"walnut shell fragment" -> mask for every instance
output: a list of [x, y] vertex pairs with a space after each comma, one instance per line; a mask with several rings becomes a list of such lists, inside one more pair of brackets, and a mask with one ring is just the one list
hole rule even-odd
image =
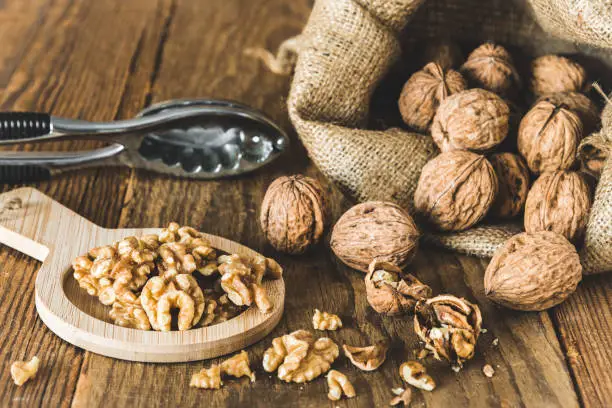
[[552, 231], [562, 235], [570, 241], [575, 243], [580, 242], [585, 232], [591, 205], [591, 195], [589, 186], [582, 175], [576, 172], [557, 171], [542, 174], [534, 183], [527, 197], [524, 222], [526, 232]]
[[333, 252], [341, 261], [350, 267], [366, 273], [370, 263], [376, 258], [382, 261], [388, 261], [403, 268], [411, 261], [417, 250], [420, 233], [412, 218], [404, 209], [393, 203], [376, 201], [371, 201], [356, 205], [343, 214], [334, 226], [331, 236], [330, 245]]
[[425, 165], [420, 176], [414, 198], [416, 211], [423, 216], [438, 229], [444, 231], [459, 231], [467, 229], [479, 222], [486, 215], [496, 196], [498, 189], [498, 181], [492, 166], [484, 156], [465, 151], [453, 151], [440, 154]]
[[431, 62], [412, 75], [405, 84], [400, 95], [398, 103], [400, 112], [404, 122], [409, 126], [419, 131], [425, 132], [429, 130], [432, 121], [440, 103], [449, 96], [466, 89], [468, 84], [460, 73], [451, 69], [445, 69], [437, 63]]
[[531, 233], [522, 233], [514, 236], [496, 251], [485, 273], [484, 283], [486, 296], [495, 302], [512, 309], [527, 311], [541, 311], [557, 305], [566, 299], [576, 288], [582, 277], [582, 267], [575, 247], [563, 236], [554, 232], [546, 231]]
[[554, 55], [546, 55], [535, 59], [532, 63], [532, 89], [534, 94], [538, 96], [562, 92], [579, 92], [583, 90], [586, 82], [586, 73], [583, 67], [579, 64], [565, 57]]
[[465, 75], [469, 82], [477, 88], [482, 88], [500, 95], [507, 95], [512, 92], [516, 92], [520, 84], [519, 76], [516, 70], [511, 56], [505, 48], [499, 45], [489, 43], [485, 43], [473, 50], [461, 68], [461, 72]]
[[509, 128], [510, 110], [506, 102], [494, 93], [481, 89], [469, 89], [450, 96], [442, 101], [435, 115], [431, 129], [432, 137], [442, 152], [454, 150], [467, 150], [482, 152], [489, 150], [500, 144], [507, 136]]
[[364, 347], [359, 347], [343, 345], [343, 350], [345, 355], [355, 366], [364, 371], [372, 371], [377, 369], [384, 363], [388, 349], [388, 344], [380, 342], [373, 345]]
[[430, 287], [422, 283], [416, 278], [409, 274], [404, 274], [401, 269], [390, 263], [375, 259], [369, 266], [369, 271], [365, 278], [366, 293], [368, 302], [375, 311], [389, 316], [413, 312], [417, 301], [431, 297], [432, 291]]
[[578, 92], [562, 92], [543, 96], [537, 100], [537, 102], [546, 101], [551, 103], [558, 107], [564, 107], [577, 115], [582, 122], [584, 128], [583, 134], [587, 135], [599, 128], [600, 120], [600, 114], [599, 109], [595, 103], [590, 98], [583, 94]]
[[266, 238], [274, 248], [281, 252], [292, 254], [299, 254], [303, 253], [321, 240], [328, 218], [328, 211], [324, 191], [319, 182], [311, 178], [300, 175], [280, 177], [271, 183], [263, 199], [260, 217], [260, 224]]
[[518, 150], [525, 159], [530, 170], [537, 174], [548, 171], [565, 170], [570, 169], [576, 161], [577, 151], [578, 146], [583, 137], [583, 125], [578, 115], [568, 109], [564, 105], [556, 106], [552, 103], [544, 100], [534, 105], [521, 120], [518, 133]]
[[529, 189], [530, 176], [528, 168], [520, 156], [510, 153], [496, 153], [490, 157], [490, 161], [493, 167], [499, 183], [499, 190], [494, 202], [488, 214], [495, 217], [506, 218], [514, 217], [520, 214], [524, 207]]

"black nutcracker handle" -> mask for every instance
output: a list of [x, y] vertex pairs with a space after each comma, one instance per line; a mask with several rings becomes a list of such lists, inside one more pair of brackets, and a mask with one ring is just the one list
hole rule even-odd
[[33, 165], [0, 165], [0, 184], [6, 184], [10, 185], [25, 184], [49, 180], [51, 177], [51, 171], [48, 167]]
[[25, 139], [36, 139], [43, 136], [48, 135], [52, 132], [52, 127], [51, 116], [45, 113], [23, 112], [0, 112], [0, 141], [17, 141]]

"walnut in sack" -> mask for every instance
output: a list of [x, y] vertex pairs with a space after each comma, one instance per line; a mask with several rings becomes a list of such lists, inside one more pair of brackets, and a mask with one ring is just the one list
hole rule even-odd
[[416, 334], [425, 342], [425, 347], [432, 352], [435, 358], [439, 360], [444, 359], [450, 362], [454, 366], [461, 367], [463, 363], [474, 356], [475, 348], [481, 329], [482, 319], [479, 307], [462, 298], [458, 298], [451, 295], [441, 295], [425, 300], [419, 301], [415, 309], [414, 326]]
[[322, 312], [316, 308], [312, 320], [315, 331], [316, 330], [329, 330], [333, 331], [338, 329], [342, 327], [342, 322], [339, 316], [326, 312]]
[[442, 152], [457, 150], [469, 150], [477, 152], [481, 152], [489, 150], [500, 144], [507, 137], [509, 126], [510, 110], [506, 102], [494, 93], [481, 89], [469, 89], [450, 96], [442, 101], [433, 120], [431, 131], [432, 137]]
[[383, 364], [386, 358], [386, 354], [388, 350], [388, 344], [381, 342], [370, 346], [362, 347], [358, 347], [343, 345], [343, 350], [345, 355], [355, 366], [364, 371], [371, 371], [375, 370]]
[[341, 399], [343, 395], [348, 398], [352, 398], [356, 396], [355, 390], [353, 386], [346, 376], [342, 373], [336, 370], [330, 370], [326, 377], [327, 377], [327, 382], [329, 389], [328, 398], [333, 401], [337, 401]]
[[430, 287], [422, 283], [412, 275], [402, 273], [402, 270], [393, 264], [375, 259], [369, 266], [369, 271], [365, 278], [365, 284], [368, 303], [377, 312], [391, 316], [406, 313], [412, 313], [418, 300], [425, 299], [431, 297], [432, 291]]
[[583, 123], [577, 115], [563, 105], [557, 106], [550, 102], [542, 100], [534, 105], [521, 120], [518, 133], [518, 148], [520, 153], [525, 159], [531, 171], [537, 174], [548, 171], [565, 170], [570, 169], [576, 161], [577, 149], [579, 144], [583, 137]]
[[405, 84], [400, 95], [398, 103], [399, 109], [404, 122], [409, 126], [415, 129], [423, 132], [428, 131], [435, 114], [441, 101], [451, 95], [464, 90], [467, 88], [467, 83], [460, 73], [451, 69], [445, 69], [437, 63], [431, 62], [412, 75]]
[[507, 152], [494, 154], [489, 158], [498, 179], [499, 191], [488, 214], [496, 217], [507, 218], [514, 217], [520, 214], [524, 207], [525, 202], [529, 189], [530, 176], [528, 168], [520, 156]]
[[417, 250], [420, 233], [411, 216], [403, 209], [397, 205], [389, 202], [371, 201], [356, 205], [343, 214], [334, 226], [331, 236], [330, 245], [333, 252], [341, 261], [350, 267], [366, 273], [369, 265], [374, 259], [390, 262], [403, 268], [411, 261]]
[[423, 216], [438, 229], [444, 231], [461, 231], [469, 228], [485, 217], [495, 198], [498, 190], [498, 181], [492, 166], [484, 156], [465, 151], [451, 151], [439, 155], [427, 163], [422, 170], [414, 197], [416, 211]]
[[542, 101], [546, 101], [551, 103], [558, 107], [564, 107], [577, 115], [582, 122], [584, 129], [583, 133], [586, 135], [590, 134], [598, 128], [600, 123], [600, 116], [599, 109], [591, 99], [582, 93], [576, 92], [562, 92], [543, 96], [539, 98], [537, 102]]
[[493, 301], [507, 307], [518, 310], [531, 311], [545, 310], [562, 302], [575, 290], [582, 277], [582, 268], [576, 248], [563, 236], [554, 232], [546, 231], [532, 233], [522, 233], [514, 236], [496, 251], [486, 270], [484, 279], [485, 293]]
[[203, 369], [196, 373], [192, 375], [190, 382], [190, 386], [193, 387], [205, 389], [220, 389], [223, 384], [221, 377], [221, 367], [218, 365], [213, 365], [207, 369]]
[[511, 56], [504, 47], [490, 43], [485, 43], [473, 50], [461, 68], [461, 72], [465, 75], [469, 82], [473, 84], [475, 88], [482, 88], [500, 95], [508, 95], [516, 92], [520, 84], [519, 76], [516, 70]]
[[532, 63], [532, 90], [535, 95], [539, 96], [561, 92], [579, 92], [584, 89], [586, 80], [586, 74], [584, 68], [579, 64], [565, 57], [554, 55], [546, 55], [535, 59]]
[[140, 297], [138, 297], [132, 293], [129, 293], [119, 298], [112, 304], [112, 308], [109, 315], [114, 324], [124, 327], [145, 330], [150, 330], [151, 326], [147, 315], [142, 306]]
[[557, 171], [542, 174], [534, 183], [527, 197], [524, 222], [526, 232], [551, 231], [561, 234], [570, 241], [575, 243], [580, 242], [585, 233], [591, 202], [590, 188], [582, 175], [576, 172]]
[[263, 199], [260, 217], [260, 224], [266, 238], [276, 250], [292, 254], [301, 254], [321, 240], [329, 216], [324, 191], [319, 182], [311, 178], [300, 175], [280, 177], [270, 184]]
[[40, 360], [35, 356], [29, 361], [19, 361], [13, 362], [10, 368], [11, 377], [16, 385], [20, 386], [29, 380], [35, 377], [40, 365]]
[[310, 332], [303, 330], [299, 330], [274, 339], [270, 348], [264, 353], [263, 362], [264, 371], [271, 372], [278, 370], [278, 378], [284, 381], [300, 383], [311, 381], [329, 370], [332, 364], [339, 355], [339, 347], [330, 339], [325, 337], [315, 340]]

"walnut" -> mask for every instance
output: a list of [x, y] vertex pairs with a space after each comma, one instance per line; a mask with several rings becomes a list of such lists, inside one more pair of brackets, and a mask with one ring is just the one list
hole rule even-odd
[[251, 382], [255, 382], [255, 373], [252, 372], [250, 368], [248, 354], [243, 350], [238, 354], [229, 359], [226, 360], [221, 363], [221, 369], [222, 373], [238, 378], [245, 376], [250, 378]]
[[506, 218], [518, 216], [523, 209], [529, 188], [530, 177], [528, 168], [520, 156], [510, 153], [498, 153], [491, 156], [490, 160], [498, 180], [499, 191], [488, 214], [497, 217]]
[[515, 92], [520, 84], [519, 76], [514, 66], [511, 56], [504, 47], [490, 43], [485, 43], [473, 50], [466, 61], [461, 68], [461, 71], [472, 84], [477, 88], [482, 88], [500, 95], [507, 95]]
[[29, 362], [19, 361], [13, 362], [10, 368], [10, 372], [14, 383], [18, 386], [22, 385], [29, 380], [35, 377], [40, 365], [40, 360], [35, 355]]
[[480, 152], [489, 150], [500, 144], [507, 137], [509, 126], [510, 110], [507, 104], [500, 97], [493, 93], [482, 89], [469, 89], [450, 96], [442, 101], [433, 120], [431, 131], [434, 140], [442, 152], [454, 150], [469, 150]]
[[599, 109], [591, 99], [582, 93], [576, 92], [561, 92], [540, 97], [537, 102], [542, 101], [546, 101], [551, 103], [557, 107], [564, 107], [577, 115], [582, 122], [584, 129], [584, 134], [587, 135], [593, 132], [599, 127], [600, 119]]
[[532, 63], [532, 89], [534, 94], [538, 96], [562, 92], [579, 92], [584, 89], [586, 80], [586, 74], [584, 68], [579, 64], [561, 56], [553, 55], [546, 55], [535, 59]]
[[334, 226], [331, 236], [330, 245], [336, 256], [344, 263], [350, 267], [366, 273], [370, 263], [376, 258], [382, 261], [387, 261], [402, 267], [406, 266], [412, 259], [417, 250], [420, 233], [412, 218], [405, 210], [393, 203], [376, 201], [371, 201], [356, 205], [343, 214]]
[[208, 389], [220, 389], [223, 384], [221, 377], [221, 367], [218, 365], [213, 365], [208, 369], [203, 369], [196, 373], [192, 375], [190, 382], [190, 386], [199, 388]]
[[330, 370], [327, 375], [327, 382], [329, 389], [328, 398], [333, 401], [337, 401], [341, 399], [344, 394], [348, 398], [352, 398], [356, 396], [355, 390], [353, 386], [346, 376], [342, 373], [336, 370]]
[[342, 322], [339, 316], [326, 312], [322, 312], [316, 308], [312, 320], [314, 329], [319, 330], [329, 330], [334, 331], [342, 327]]
[[591, 202], [591, 196], [589, 186], [581, 174], [576, 172], [558, 171], [542, 174], [534, 183], [527, 197], [524, 222], [526, 232], [551, 231], [561, 234], [570, 241], [575, 243], [580, 242], [585, 233]]
[[405, 84], [400, 95], [398, 103], [400, 112], [404, 122], [409, 126], [415, 129], [423, 132], [428, 131], [435, 114], [441, 101], [453, 94], [467, 89], [467, 83], [460, 73], [451, 69], [445, 69], [437, 63], [431, 62], [424, 66], [422, 70], [418, 71], [411, 76]]
[[183, 226], [173, 222], [159, 234], [159, 241], [163, 243], [158, 250], [161, 258], [157, 265], [160, 271], [160, 275], [166, 279], [170, 279], [175, 275], [181, 273], [192, 273], [196, 270], [204, 276], [209, 276], [213, 274], [217, 271], [216, 258], [216, 252], [212, 247], [211, 243], [206, 239], [202, 233], [191, 227]]
[[274, 339], [270, 348], [264, 353], [263, 362], [263, 367], [265, 371], [270, 372], [277, 370], [279, 379], [289, 382], [301, 383], [313, 380], [330, 369], [331, 365], [339, 355], [339, 348], [330, 338], [320, 338], [315, 341], [312, 334], [303, 330], [299, 330]]
[[385, 360], [388, 349], [388, 344], [381, 342], [370, 346], [362, 347], [358, 347], [343, 345], [343, 350], [345, 355], [355, 366], [364, 371], [371, 371], [375, 370], [381, 366]]
[[365, 278], [366, 293], [368, 302], [373, 309], [377, 312], [391, 316], [406, 313], [412, 313], [418, 300], [431, 297], [432, 293], [431, 288], [421, 282], [412, 275], [402, 273], [401, 269], [390, 263], [380, 261], [376, 258], [369, 266], [369, 271]]
[[423, 216], [436, 227], [443, 231], [461, 231], [469, 228], [485, 217], [495, 198], [498, 190], [498, 181], [492, 166], [485, 157], [474, 153], [463, 151], [454, 151], [441, 154], [427, 163], [422, 170], [414, 197], [416, 211]]
[[456, 43], [442, 39], [443, 40], [437, 39], [426, 44], [422, 59], [422, 65], [432, 62], [436, 63], [444, 69], [449, 69], [458, 65], [464, 58], [460, 49]]
[[160, 277], [152, 277], [143, 288], [141, 295], [141, 300], [142, 306], [145, 311], [154, 330], [163, 331], [170, 331], [172, 318], [171, 309], [178, 309], [178, 329], [182, 331], [189, 329], [199, 322], [206, 308], [206, 302], [203, 294], [196, 280], [190, 274], [180, 274], [175, 276], [172, 280], [167, 281]]
[[507, 307], [518, 310], [535, 311], [545, 310], [562, 302], [575, 290], [582, 277], [582, 267], [575, 247], [563, 236], [554, 232], [546, 231], [532, 233], [521, 233], [511, 238], [501, 247], [496, 251], [485, 273], [484, 283], [486, 295], [495, 302]]
[[482, 369], [483, 372], [486, 377], [491, 378], [494, 376], [495, 372], [494, 368], [490, 365], [489, 364], [485, 364]]
[[431, 391], [436, 388], [436, 384], [432, 377], [428, 375], [424, 367], [421, 363], [414, 361], [408, 361], [403, 363], [402, 363], [399, 370], [401, 378], [409, 384], [417, 388], [427, 391]]
[[521, 120], [518, 133], [518, 148], [520, 153], [525, 159], [531, 171], [537, 174], [547, 171], [564, 170], [570, 169], [575, 164], [578, 145], [583, 137], [583, 126], [579, 117], [563, 105], [557, 106], [547, 101], [540, 101], [533, 106]]
[[118, 299], [112, 304], [112, 308], [109, 315], [114, 324], [124, 327], [150, 331], [151, 327], [148, 317], [141, 304], [141, 299], [132, 293], [128, 293]]
[[406, 407], [410, 405], [412, 398], [412, 391], [410, 388], [406, 389], [401, 388], [397, 388], [392, 390], [396, 396], [389, 403], [390, 406], [395, 406], [401, 403]]
[[299, 175], [280, 177], [270, 184], [262, 202], [260, 224], [266, 238], [276, 250], [292, 254], [301, 254], [320, 241], [329, 217], [324, 191], [319, 182], [311, 178]]
[[458, 298], [451, 295], [441, 295], [430, 299], [419, 301], [415, 309], [414, 326], [416, 334], [425, 342], [425, 347], [432, 352], [435, 358], [439, 360], [444, 359], [448, 361], [454, 366], [461, 367], [463, 363], [473, 357], [477, 340], [481, 331], [482, 318], [479, 307], [462, 298]]

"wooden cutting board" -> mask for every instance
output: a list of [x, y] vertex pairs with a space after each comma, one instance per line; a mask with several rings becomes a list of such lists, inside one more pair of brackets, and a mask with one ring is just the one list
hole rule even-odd
[[[86, 254], [90, 248], [108, 244], [131, 235], [137, 236], [160, 232], [161, 228], [133, 229], [105, 229], [94, 224], [33, 188], [21, 188], [0, 195], [0, 207], [14, 198], [21, 200], [22, 208], [6, 209], [0, 213], [0, 243], [9, 246], [42, 262], [35, 283], [35, 299], [37, 312], [44, 323], [57, 335], [69, 343], [95, 353], [120, 359], [145, 362], [182, 362], [212, 358], [239, 350], [262, 339], [277, 325], [283, 315], [285, 288], [283, 279], [264, 281], [264, 285], [274, 306], [271, 313], [264, 315], [253, 306], [233, 319], [213, 326], [195, 328], [182, 332], [177, 331], [167, 332], [145, 331], [120, 327], [111, 323], [108, 317], [109, 306], [104, 306], [80, 288], [72, 276], [71, 262], [76, 256]], [[213, 247], [225, 252], [243, 255], [255, 255], [256, 251], [224, 238], [206, 234]]]

